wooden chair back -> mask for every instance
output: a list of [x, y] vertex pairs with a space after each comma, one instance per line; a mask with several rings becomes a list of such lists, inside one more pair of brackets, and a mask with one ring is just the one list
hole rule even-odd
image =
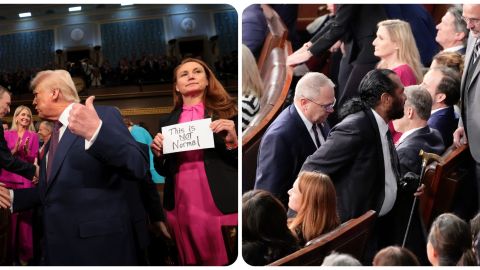
[[468, 144], [457, 148], [453, 145], [448, 148], [442, 156], [442, 162], [433, 162], [427, 167], [422, 181], [425, 185], [424, 193], [419, 197], [419, 208], [425, 230], [429, 229], [434, 219], [441, 214], [447, 212], [451, 211], [452, 206], [458, 187], [460, 181], [467, 176], [468, 171], [467, 170], [469, 154]]
[[307, 246], [270, 264], [274, 266], [285, 265], [296, 266], [321, 265], [325, 257], [329, 255], [333, 250], [342, 253], [348, 253], [361, 261], [366, 244], [373, 228], [376, 217], [376, 213], [374, 210], [370, 210], [358, 218], [352, 219], [342, 224], [336, 229], [330, 232], [310, 241]]
[[242, 170], [243, 174], [242, 191], [244, 192], [253, 189], [256, 172], [256, 165], [259, 145], [262, 137], [267, 128], [280, 113], [289, 91], [293, 76], [293, 72], [292, 68], [286, 66], [286, 57], [290, 54], [292, 49], [290, 42], [287, 42], [285, 48], [274, 48], [266, 62], [264, 68], [260, 71], [264, 78], [264, 90], [260, 102], [260, 110], [252, 120], [243, 133], [242, 144], [242, 149], [243, 153], [242, 158], [243, 162]]

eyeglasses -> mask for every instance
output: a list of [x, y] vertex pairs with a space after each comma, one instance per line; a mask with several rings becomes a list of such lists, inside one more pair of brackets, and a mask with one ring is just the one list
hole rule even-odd
[[470, 23], [475, 25], [479, 25], [480, 23], [480, 19], [476, 18], [468, 18], [463, 16], [461, 17], [464, 22], [468, 24]]
[[331, 112], [334, 110], [335, 102], [336, 104], [336, 100], [335, 97], [333, 103], [327, 104], [323, 105], [325, 104], [320, 104], [306, 97], [303, 97], [306, 99], [315, 104], [320, 106], [325, 110]]

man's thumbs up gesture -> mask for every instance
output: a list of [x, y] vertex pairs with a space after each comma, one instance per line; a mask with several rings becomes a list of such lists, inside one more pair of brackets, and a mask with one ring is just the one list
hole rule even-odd
[[85, 106], [79, 103], [75, 103], [72, 108], [69, 115], [69, 123], [68, 127], [72, 133], [82, 137], [88, 141], [90, 141], [99, 126], [101, 121], [93, 105], [93, 102], [95, 98], [94, 96], [89, 96], [85, 102]]

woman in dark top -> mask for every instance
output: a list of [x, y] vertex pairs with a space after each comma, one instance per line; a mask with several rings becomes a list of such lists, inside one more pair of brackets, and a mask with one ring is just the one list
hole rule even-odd
[[297, 240], [288, 228], [286, 211], [282, 203], [269, 192], [262, 190], [253, 190], [244, 194], [242, 198], [242, 218], [243, 222], [242, 227], [242, 252], [244, 260], [250, 265], [259, 266], [268, 264], [296, 251], [298, 248]]
[[160, 120], [160, 129], [165, 126], [209, 118], [213, 119], [210, 125], [214, 139], [214, 148], [194, 150], [168, 154], [163, 154], [163, 141], [164, 137], [161, 133], [157, 133], [151, 146], [155, 159], [155, 167], [158, 172], [165, 177], [164, 206], [169, 227], [174, 236], [179, 254], [179, 260], [181, 265], [228, 265], [228, 256], [222, 233], [222, 226], [238, 226], [237, 204], [238, 168], [237, 149], [237, 110], [236, 103], [225, 90], [212, 71], [202, 60], [187, 58], [174, 70], [174, 110]]

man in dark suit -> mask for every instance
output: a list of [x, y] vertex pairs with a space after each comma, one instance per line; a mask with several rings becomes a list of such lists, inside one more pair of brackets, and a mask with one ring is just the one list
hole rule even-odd
[[[419, 154], [420, 150], [441, 155], [445, 149], [441, 135], [436, 129], [430, 128], [427, 124], [431, 111], [432, 103], [432, 99], [428, 91], [419, 85], [406, 87], [405, 92], [407, 98], [404, 108], [404, 116], [397, 121], [399, 129], [403, 133], [396, 145], [396, 150], [399, 158], [401, 175], [412, 172], [420, 176], [422, 160]], [[398, 245], [402, 245], [414, 198], [414, 192], [419, 183], [407, 183], [411, 186], [408, 188], [399, 188], [393, 211], [392, 209], [393, 225], [391, 231], [395, 238], [394, 243]], [[418, 203], [416, 209], [413, 215], [406, 244], [407, 248], [416, 254], [417, 258], [421, 261], [423, 265], [427, 265], [428, 261], [425, 247], [426, 243], [418, 213]]]
[[466, 26], [466, 22], [462, 18], [462, 8], [460, 5], [456, 5], [449, 8], [445, 14], [441, 19], [440, 23], [436, 25], [437, 33], [435, 39], [442, 48], [443, 52], [457, 52], [464, 55], [466, 51], [466, 43], [468, 36], [469, 31]]
[[[36, 176], [38, 176], [38, 167], [31, 163], [25, 162], [17, 158], [12, 155], [10, 150], [8, 147], [4, 137], [4, 130], [2, 127], [0, 130], [0, 169], [4, 169], [11, 172], [18, 174], [28, 179], [32, 179]], [[10, 112], [11, 97], [11, 93], [6, 89], [0, 85], [0, 119], [2, 118]]]
[[377, 23], [388, 18], [383, 5], [375, 4], [368, 5], [364, 4], [342, 4], [336, 6], [335, 16], [330, 23], [313, 37], [304, 46], [288, 57], [287, 62], [288, 65], [293, 65], [305, 62], [313, 56], [318, 56], [332, 47], [338, 40], [343, 39], [345, 46], [345, 50], [344, 59], [340, 64], [338, 79], [339, 84], [338, 89], [338, 95], [337, 107], [341, 108], [344, 103], [350, 98], [358, 95], [358, 87], [359, 83], [366, 73], [374, 68], [379, 59], [374, 56], [374, 48], [372, 43], [376, 36]]
[[6, 190], [0, 187], [0, 197], [3, 203], [8, 205], [11, 198], [13, 211], [21, 211], [39, 205], [43, 205], [43, 212], [45, 264], [50, 265], [137, 265], [134, 220], [130, 208], [141, 203], [125, 197], [128, 186], [125, 181], [144, 181], [148, 170], [148, 157], [139, 147], [127, 129], [118, 110], [110, 107], [93, 106], [94, 97], [89, 97], [84, 105], [80, 104], [78, 95], [69, 73], [63, 70], [46, 70], [38, 73], [31, 83], [34, 96], [33, 102], [41, 118], [57, 122], [56, 127], [49, 142], [48, 153], [41, 163], [41, 171], [38, 187], [31, 189]]
[[[288, 202], [288, 191], [292, 186], [305, 159], [310, 155], [325, 141], [328, 130], [325, 120], [333, 111], [333, 107], [335, 103], [334, 92], [334, 85], [329, 78], [320, 73], [312, 72], [304, 75], [299, 81], [295, 90], [294, 104], [287, 107], [268, 128], [261, 141], [257, 162], [257, 171], [255, 189], [261, 189], [271, 191], [287, 208]], [[316, 142], [315, 133], [317, 134], [318, 142]]]
[[422, 161], [419, 155], [421, 148], [426, 152], [433, 153], [441, 155], [445, 149], [442, 137], [438, 130], [430, 128], [427, 123], [431, 113], [432, 99], [428, 91], [419, 85], [406, 87], [405, 92], [407, 99], [404, 106], [404, 116], [396, 122], [399, 124], [399, 130], [403, 133], [396, 145], [396, 149], [399, 159], [401, 176], [409, 172], [413, 172], [419, 176], [421, 173], [421, 165]]
[[450, 68], [433, 68], [426, 73], [421, 84], [430, 94], [433, 101], [431, 115], [428, 120], [428, 124], [430, 127], [438, 130], [442, 136], [445, 147], [448, 148], [453, 142], [453, 133], [456, 129], [458, 125], [458, 117], [455, 113], [454, 106], [458, 101], [460, 97], [460, 75]]
[[477, 105], [480, 104], [480, 80], [478, 79], [480, 72], [480, 64], [478, 64], [480, 57], [475, 57], [476, 52], [480, 51], [478, 44], [480, 44], [480, 4], [463, 4], [463, 17], [470, 32], [467, 44], [467, 50], [465, 56], [465, 67], [461, 83], [461, 117], [459, 121], [459, 126], [454, 133], [454, 144], [458, 145], [469, 143], [469, 149], [474, 161], [476, 183], [471, 183], [476, 186], [476, 194], [477, 200], [476, 210], [480, 209], [480, 139], [480, 106]]
[[393, 71], [385, 69], [373, 69], [362, 80], [359, 87], [360, 98], [355, 98], [346, 103], [339, 114], [341, 118], [346, 115], [346, 117], [332, 129], [325, 143], [310, 156], [306, 160], [300, 171], [319, 171], [330, 176], [335, 186], [337, 197], [337, 210], [342, 222], [358, 217], [371, 209], [375, 210], [380, 217], [376, 223], [373, 235], [368, 247], [366, 256], [363, 262], [370, 264], [374, 255], [381, 247], [391, 244], [391, 237], [388, 230], [391, 226], [388, 219], [384, 218], [391, 210], [395, 202], [397, 191], [397, 182], [400, 178], [398, 158], [395, 152], [391, 135], [388, 130], [388, 121], [403, 117], [403, 107], [405, 100], [404, 89], [399, 77]]

